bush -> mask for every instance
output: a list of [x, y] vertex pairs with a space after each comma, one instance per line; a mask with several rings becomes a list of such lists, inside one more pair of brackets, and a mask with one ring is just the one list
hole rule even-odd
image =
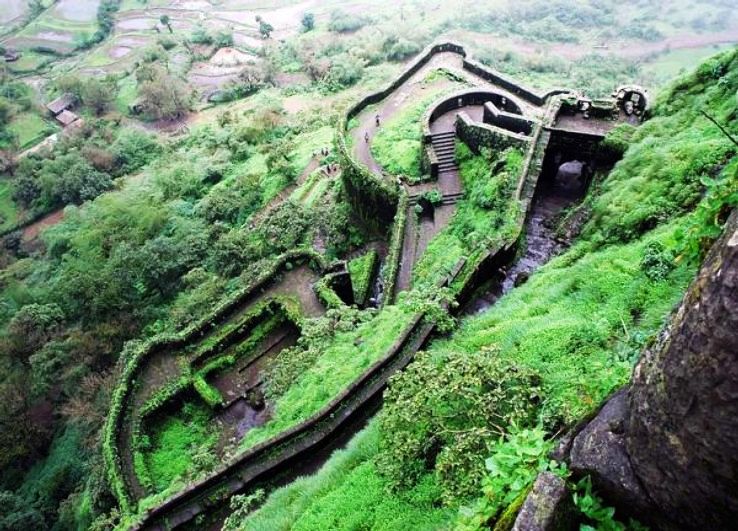
[[507, 435], [500, 437], [490, 450], [490, 456], [485, 461], [486, 473], [482, 481], [482, 490], [484, 494], [472, 508], [461, 508], [457, 531], [476, 531], [490, 528], [490, 525], [504, 508], [523, 498], [540, 472], [551, 470], [564, 474], [566, 469], [554, 461], [549, 461], [548, 454], [553, 446], [552, 441], [547, 441], [545, 432], [542, 428], [522, 429], [513, 425]]
[[640, 265], [641, 269], [646, 275], [650, 279], [655, 281], [664, 280], [675, 266], [674, 261], [674, 257], [672, 253], [666, 250], [660, 242], [656, 241], [650, 243], [645, 247], [643, 255]]
[[407, 59], [409, 57], [418, 53], [422, 50], [422, 46], [416, 42], [401, 38], [397, 38], [395, 39], [389, 39], [385, 42], [384, 47], [386, 51], [387, 57], [389, 60], [400, 61]]
[[446, 501], [474, 494], [479, 488], [483, 474], [474, 456], [488, 452], [489, 437], [505, 435], [510, 425], [528, 425], [533, 422], [540, 398], [540, 378], [534, 373], [510, 362], [500, 360], [492, 347], [471, 353], [449, 352], [430, 354], [418, 353], [413, 364], [392, 379], [385, 397], [385, 405], [380, 416], [382, 436], [379, 469], [396, 488], [410, 488], [428, 471], [434, 471]]
[[160, 146], [153, 135], [132, 129], [123, 129], [110, 148], [115, 156], [116, 174], [123, 175], [133, 172], [146, 165], [160, 153]]
[[354, 32], [365, 26], [369, 22], [367, 18], [352, 14], [342, 10], [334, 10], [331, 14], [330, 20], [328, 26], [329, 30], [338, 33], [345, 33]]
[[355, 56], [348, 53], [343, 53], [332, 58], [331, 65], [327, 75], [325, 79], [325, 83], [330, 90], [338, 90], [353, 85], [363, 77], [365, 64], [363, 60]]
[[308, 32], [313, 30], [315, 26], [315, 17], [313, 13], [305, 12], [301, 19], [301, 24], [304, 32]]

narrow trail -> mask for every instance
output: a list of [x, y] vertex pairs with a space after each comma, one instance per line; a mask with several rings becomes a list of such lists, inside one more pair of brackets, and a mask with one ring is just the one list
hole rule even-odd
[[312, 173], [320, 167], [321, 162], [317, 157], [313, 157], [295, 182], [284, 188], [262, 208], [252, 216], [249, 222], [252, 226], [256, 225], [287, 200], [298, 187], [303, 184]]

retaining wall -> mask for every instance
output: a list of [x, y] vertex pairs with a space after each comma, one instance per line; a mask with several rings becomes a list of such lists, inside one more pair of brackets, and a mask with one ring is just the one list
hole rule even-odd
[[[313, 416], [279, 435], [257, 445], [227, 464], [222, 465], [211, 475], [190, 485], [155, 508], [146, 513], [143, 521], [131, 528], [135, 530], [168, 530], [189, 522], [206, 507], [214, 505], [231, 495], [240, 491], [285, 463], [317, 446], [334, 433], [385, 387], [390, 377], [408, 364], [430, 336], [434, 328], [434, 323], [425, 323], [424, 314], [417, 314], [383, 357], [375, 363], [338, 396]], [[449, 285], [462, 268], [457, 265], [453, 272], [438, 284], [439, 288]]]
[[463, 90], [449, 96], [445, 96], [436, 101], [424, 114], [422, 121], [423, 140], [426, 144], [430, 142], [432, 137], [431, 128], [432, 123], [441, 116], [453, 110], [473, 105], [482, 105], [487, 102], [491, 101], [511, 114], [522, 115], [521, 107], [511, 99], [504, 96], [489, 89], [472, 88]]
[[436, 180], [438, 176], [439, 164], [438, 156], [433, 148], [429, 143], [422, 147], [421, 169], [424, 174], [429, 175], [431, 180]]
[[551, 96], [570, 93], [570, 89], [556, 88], [545, 93], [540, 94], [531, 89], [480, 63], [469, 58], [465, 58], [463, 62], [463, 68], [489, 82], [500, 86], [537, 106], [543, 106]]
[[491, 101], [489, 101], [484, 104], [483, 122], [495, 126], [505, 129], [518, 134], [530, 135], [532, 131], [534, 122], [517, 114], [515, 114], [502, 110]]
[[128, 402], [134, 392], [136, 380], [146, 362], [159, 352], [169, 349], [181, 349], [189, 343], [203, 336], [228, 318], [250, 299], [257, 297], [285, 267], [288, 262], [303, 260], [311, 263], [321, 271], [327, 267], [321, 255], [312, 251], [298, 250], [283, 255], [275, 260], [271, 268], [267, 270], [251, 284], [217, 306], [209, 316], [177, 333], [157, 336], [142, 343], [130, 342], [121, 355], [119, 363], [120, 378], [111, 400], [111, 406], [104, 429], [103, 438], [103, 450], [108, 476], [112, 489], [124, 512], [131, 512], [135, 503], [123, 467], [119, 451], [122, 443], [120, 437], [126, 417]]
[[458, 114], [456, 122], [456, 131], [457, 137], [469, 146], [474, 152], [479, 153], [481, 149], [485, 147], [500, 151], [509, 147], [526, 148], [530, 141], [530, 137], [513, 133], [495, 126], [474, 121], [463, 111]]
[[407, 213], [409, 200], [404, 188], [401, 191], [395, 218], [393, 223], [388, 254], [387, 254], [383, 271], [383, 280], [384, 290], [382, 302], [382, 306], [391, 303], [394, 299], [397, 277], [404, 241], [404, 237], [407, 220]]
[[444, 42], [429, 46], [392, 82], [381, 90], [368, 95], [349, 108], [337, 127], [336, 140], [337, 150], [341, 161], [343, 182], [351, 202], [358, 216], [370, 227], [381, 233], [390, 226], [395, 216], [398, 196], [397, 184], [393, 180], [376, 175], [355, 159], [349, 147], [348, 136], [348, 123], [367, 107], [382, 101], [419, 71], [436, 53], [453, 52], [465, 57], [466, 53], [462, 46], [451, 42]]

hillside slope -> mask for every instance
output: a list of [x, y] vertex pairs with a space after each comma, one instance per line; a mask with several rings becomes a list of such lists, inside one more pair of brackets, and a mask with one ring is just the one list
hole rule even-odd
[[[455, 526], [472, 529], [496, 520], [504, 508], [526, 490], [537, 469], [549, 467], [545, 454], [553, 439], [599, 405], [614, 390], [626, 382], [643, 346], [653, 340], [694, 274], [706, 247], [718, 234], [729, 207], [738, 204], [738, 163], [736, 146], [702, 113], [706, 113], [734, 135], [738, 132], [738, 50], [716, 56], [660, 94], [651, 119], [637, 130], [626, 127], [614, 132], [608, 142], [625, 150], [621, 162], [592, 188], [580, 211], [590, 218], [571, 247], [484, 314], [464, 319], [452, 337], [434, 342], [405, 372], [395, 378], [386, 395], [382, 413], [344, 451], [337, 453], [321, 471], [273, 493], [259, 510], [245, 517], [247, 503], [229, 519], [229, 529], [434, 529]], [[607, 512], [587, 511], [584, 518], [594, 525], [601, 517], [617, 527]], [[579, 487], [596, 505], [599, 501], [586, 484]]]

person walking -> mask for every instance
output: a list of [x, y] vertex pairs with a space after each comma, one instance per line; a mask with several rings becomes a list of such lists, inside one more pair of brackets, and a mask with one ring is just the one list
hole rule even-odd
[[364, 138], [366, 143], [368, 143], [370, 138], [369, 135], [368, 131], [366, 132], [365, 133]]
[[379, 127], [380, 125], [380, 115], [378, 114], [376, 114], [375, 119], [376, 126]]

